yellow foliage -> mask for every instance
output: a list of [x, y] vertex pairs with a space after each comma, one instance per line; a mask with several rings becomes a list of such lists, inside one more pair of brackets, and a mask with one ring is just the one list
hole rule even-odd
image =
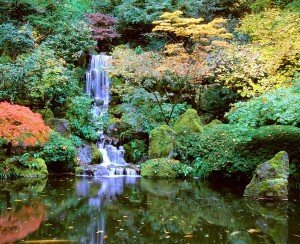
[[153, 30], [155, 32], [159, 31], [169, 33], [174, 35], [178, 37], [186, 37], [190, 38], [195, 42], [201, 42], [206, 44], [213, 38], [224, 39], [228, 39], [232, 38], [232, 34], [228, 33], [224, 26], [226, 24], [226, 20], [222, 18], [217, 18], [206, 24], [202, 22], [205, 21], [201, 18], [186, 18], [182, 17], [183, 12], [178, 10], [172, 13], [167, 12], [160, 16], [161, 20], [152, 22], [155, 26]]

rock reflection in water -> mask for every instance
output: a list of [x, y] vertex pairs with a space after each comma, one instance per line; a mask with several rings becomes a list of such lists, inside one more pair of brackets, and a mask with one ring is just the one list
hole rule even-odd
[[[167, 242], [172, 243], [297, 243], [300, 235], [299, 231], [300, 221], [296, 215], [299, 211], [298, 199], [292, 202], [274, 203], [250, 201], [232, 193], [213, 189], [206, 184], [193, 182], [161, 180], [157, 181], [131, 177], [116, 177], [97, 180], [89, 178], [77, 178], [49, 179], [47, 184], [42, 191], [40, 187], [26, 187], [24, 191], [20, 188], [16, 191], [10, 191], [8, 198], [7, 191], [0, 194], [1, 206], [1, 220], [5, 223], [12, 212], [25, 212], [27, 205], [42, 210], [43, 214], [27, 211], [36, 221], [31, 224], [32, 229], [27, 227], [31, 231], [25, 232], [19, 229], [18, 233], [24, 233], [16, 238], [28, 240], [51, 240], [56, 239], [77, 241], [81, 243], [155, 243]], [[13, 236], [14, 232], [6, 227], [5, 233]], [[27, 189], [40, 189], [35, 193]], [[4, 239], [9, 242], [13, 239]], [[14, 201], [21, 198], [20, 202]]]

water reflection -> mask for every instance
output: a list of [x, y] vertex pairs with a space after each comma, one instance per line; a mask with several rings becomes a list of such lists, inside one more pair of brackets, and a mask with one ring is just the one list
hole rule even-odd
[[296, 243], [300, 241], [299, 201], [269, 203], [246, 200], [235, 194], [214, 189], [203, 183], [176, 181], [156, 181], [130, 177], [117, 177], [98, 180], [93, 180], [89, 178], [75, 178], [51, 179], [47, 181], [22, 181], [10, 183], [0, 183], [0, 243], [11, 242], [25, 238], [25, 240], [73, 240], [82, 243], [159, 243], [163, 242], [171, 243]]

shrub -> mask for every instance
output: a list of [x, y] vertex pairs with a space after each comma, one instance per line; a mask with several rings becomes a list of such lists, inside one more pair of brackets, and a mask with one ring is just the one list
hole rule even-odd
[[39, 152], [39, 157], [43, 158], [45, 161], [49, 170], [49, 171], [57, 173], [66, 172], [70, 172], [74, 170], [76, 163], [76, 158], [77, 152], [75, 147], [72, 142], [72, 141], [61, 136], [60, 134], [56, 132], [52, 132], [49, 140], [45, 145], [40, 153]]
[[0, 138], [5, 139], [6, 141], [16, 145], [21, 144], [25, 146], [35, 146], [44, 144], [47, 140], [50, 129], [49, 127], [45, 125], [40, 114], [32, 112], [29, 108], [22, 106], [17, 105], [13, 105], [7, 102], [2, 102], [0, 105]]
[[300, 83], [297, 83], [296, 86], [289, 88], [283, 88], [270, 92], [258, 97], [252, 99], [246, 102], [239, 102], [233, 105], [233, 107], [230, 111], [226, 116], [232, 124], [242, 124], [254, 127], [276, 124], [287, 125], [300, 126], [300, 114], [299, 110], [300, 106]]
[[173, 159], [164, 158], [161, 158], [157, 159], [152, 159], [147, 161], [141, 165], [141, 172], [142, 176], [146, 177], [161, 178], [179, 178], [188, 177], [192, 172], [192, 168]]
[[233, 92], [227, 88], [222, 86], [216, 85], [212, 86], [211, 86], [206, 89], [201, 93], [200, 102], [200, 109], [206, 113], [207, 113], [213, 116], [211, 117], [222, 119], [225, 113], [225, 112], [229, 110], [230, 106], [230, 104], [234, 102], [238, 99], [238, 95]]
[[91, 109], [92, 107], [92, 99], [82, 96], [76, 96], [71, 99], [67, 106], [66, 118], [69, 120], [71, 128], [73, 134], [78, 136], [89, 141], [93, 141], [97, 139], [98, 138], [97, 131], [100, 128], [96, 126], [96, 122], [94, 118], [93, 117]]
[[125, 151], [125, 158], [127, 162], [136, 163], [143, 158], [147, 156], [147, 146], [144, 140], [143, 140], [136, 139], [132, 140], [128, 143], [124, 145]]
[[252, 177], [252, 173], [257, 165], [267, 160], [279, 151], [284, 150], [288, 152], [292, 164], [299, 165], [300, 158], [297, 152], [300, 146], [300, 129], [295, 127], [287, 126], [268, 126], [255, 129], [248, 127], [236, 125], [221, 124], [217, 124], [213, 126], [205, 127], [203, 133], [199, 134], [196, 133], [178, 137], [175, 152], [176, 157], [184, 162], [191, 162], [191, 166], [194, 166], [196, 176], [204, 178], [213, 177], [228, 178], [232, 178], [244, 180], [248, 180]]
[[15, 58], [19, 55], [30, 50], [34, 47], [34, 41], [33, 37], [32, 32], [29, 27], [30, 26], [25, 25], [19, 29], [12, 24], [10, 23], [0, 24], [1, 33], [0, 36], [0, 54], [4, 54], [8, 55], [14, 59]]
[[36, 109], [50, 108], [54, 112], [58, 113], [63, 111], [68, 97], [76, 95], [79, 90], [78, 83], [74, 76], [74, 72], [68, 69], [64, 60], [56, 58], [54, 52], [44, 47], [40, 47], [36, 49], [29, 55], [24, 55], [20, 56], [15, 63], [7, 64], [0, 64], [0, 78], [3, 82], [0, 83], [0, 99], [27, 105]]
[[96, 42], [92, 40], [91, 36], [90, 31], [87, 26], [84, 22], [77, 22], [67, 26], [62, 27], [56, 30], [56, 34], [51, 36], [46, 40], [45, 45], [50, 49], [55, 50], [55, 54], [60, 58], [64, 59], [67, 63], [73, 63], [79, 60], [85, 53], [90, 51], [96, 47]]
[[21, 177], [32, 178], [43, 178], [47, 176], [48, 174], [47, 167], [44, 160], [40, 158], [36, 158], [32, 157], [29, 153], [26, 153], [21, 156], [17, 156], [10, 158], [8, 158], [1, 163], [0, 164], [0, 179], [23, 178]]

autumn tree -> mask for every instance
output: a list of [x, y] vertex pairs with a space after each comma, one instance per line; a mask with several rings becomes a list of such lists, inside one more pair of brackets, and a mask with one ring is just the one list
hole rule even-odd
[[101, 47], [101, 45], [106, 44], [107, 42], [111, 42], [114, 39], [119, 37], [120, 35], [116, 32], [115, 27], [117, 21], [114, 17], [107, 14], [97, 13], [93, 13], [91, 14], [86, 14], [89, 23], [93, 38], [95, 38], [98, 42], [98, 46]]
[[8, 154], [12, 145], [35, 146], [42, 145], [48, 140], [48, 136], [50, 131], [49, 127], [45, 125], [40, 114], [32, 112], [28, 107], [21, 106], [17, 105], [13, 105], [7, 102], [0, 102], [0, 138], [4, 139], [7, 143], [8, 147]]
[[290, 86], [294, 77], [299, 70], [300, 44], [300, 16], [299, 12], [289, 10], [269, 9], [258, 14], [250, 14], [241, 20], [241, 24], [238, 30], [249, 37], [251, 42], [246, 45], [235, 44], [225, 50], [220, 51], [212, 55], [210, 58], [214, 73], [219, 81], [224, 84], [229, 88], [236, 91], [241, 95], [245, 97], [253, 97], [277, 88]]

